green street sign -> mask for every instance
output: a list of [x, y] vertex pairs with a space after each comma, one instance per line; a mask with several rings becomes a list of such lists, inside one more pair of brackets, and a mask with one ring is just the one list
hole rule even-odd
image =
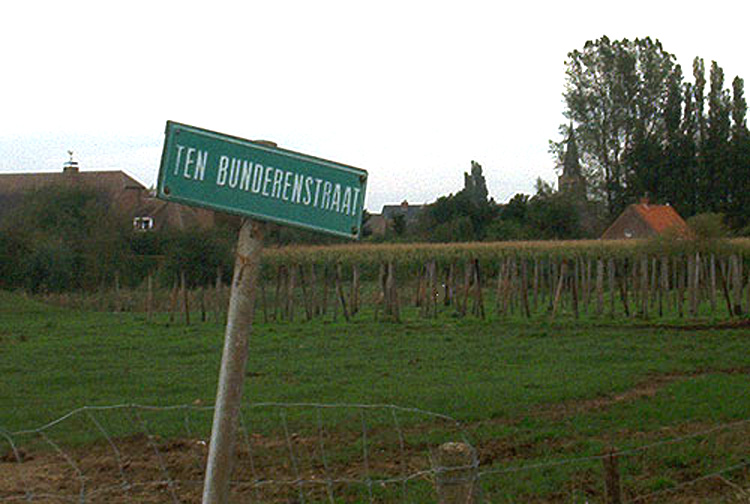
[[168, 121], [157, 186], [158, 197], [164, 200], [226, 212], [351, 238], [359, 238], [364, 204], [367, 175], [366, 171], [346, 165], [187, 125]]

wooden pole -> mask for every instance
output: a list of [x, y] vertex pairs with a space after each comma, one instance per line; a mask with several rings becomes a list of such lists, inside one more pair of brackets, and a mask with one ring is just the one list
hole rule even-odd
[[610, 307], [610, 316], [614, 318], [615, 312], [615, 282], [616, 268], [615, 261], [612, 257], [608, 261], [608, 284]]
[[386, 292], [388, 312], [387, 313], [392, 316], [395, 321], [400, 321], [400, 308], [395, 276], [395, 270], [393, 262], [388, 262], [387, 266], [386, 285]]
[[151, 322], [153, 310], [153, 278], [150, 272], [147, 279], [147, 298], [146, 302], [147, 320]]
[[306, 320], [311, 321], [313, 317], [312, 303], [307, 290], [307, 284], [303, 265], [298, 265], [300, 280], [300, 286], [302, 290], [303, 305], [305, 310]]
[[188, 291], [186, 283], [186, 278], [184, 270], [180, 274], [181, 292], [183, 300], [183, 307], [185, 318], [186, 325], [190, 325], [190, 310], [188, 296]]
[[559, 269], [560, 271], [556, 289], [554, 297], [552, 312], [552, 316], [555, 317], [557, 313], [561, 298], [567, 271], [567, 263], [564, 259]]
[[526, 259], [522, 259], [521, 266], [521, 288], [522, 304], [524, 312], [526, 318], [531, 318], [531, 314], [528, 296], [528, 267]]
[[475, 293], [476, 312], [481, 318], [483, 321], [485, 318], [485, 310], [482, 291], [482, 281], [479, 260], [474, 258], [474, 265], [473, 269], [474, 273]]
[[622, 500], [621, 493], [621, 487], [617, 456], [612, 448], [609, 452], [603, 459], [605, 474], [606, 504], [621, 504]]
[[600, 317], [603, 315], [604, 303], [604, 298], [603, 294], [604, 286], [604, 263], [602, 258], [597, 258], [596, 284], [597, 298], [596, 311], [596, 315]]
[[352, 267], [352, 279], [350, 299], [351, 314], [354, 315], [359, 312], [359, 307], [360, 303], [359, 299], [360, 281], [360, 271], [358, 265], [354, 264]]
[[[215, 322], [220, 324], [222, 311], [221, 307], [222, 289], [222, 270], [220, 265], [217, 269], [217, 273], [215, 282], [214, 297], [214, 302]], [[266, 308], [265, 305], [265, 292], [264, 295], [264, 315], [268, 315], [265, 312]]]
[[336, 266], [336, 272], [335, 277], [336, 287], [339, 298], [341, 305], [343, 314], [347, 322], [351, 319], [348, 311], [342, 283], [342, 276], [341, 265], [339, 262]]
[[650, 296], [649, 289], [649, 262], [648, 257], [644, 255], [641, 260], [641, 277], [640, 281], [641, 299], [641, 315], [645, 320], [649, 316], [648, 312]]

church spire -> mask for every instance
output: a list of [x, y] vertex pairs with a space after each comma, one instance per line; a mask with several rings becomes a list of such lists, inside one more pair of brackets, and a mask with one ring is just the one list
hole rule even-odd
[[568, 138], [566, 142], [566, 150], [563, 159], [563, 168], [562, 173], [558, 178], [558, 188], [560, 192], [570, 193], [577, 196], [586, 196], [586, 182], [581, 172], [578, 150], [573, 125], [571, 122]]
[[569, 132], [563, 166], [563, 175], [571, 177], [581, 176], [581, 172], [578, 151], [575, 137], [574, 128], [570, 125]]

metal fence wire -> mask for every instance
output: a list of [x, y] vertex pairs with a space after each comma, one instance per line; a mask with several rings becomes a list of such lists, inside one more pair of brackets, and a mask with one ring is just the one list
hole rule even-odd
[[[453, 467], [441, 467], [436, 450], [447, 441], [469, 447], [469, 464], [478, 467], [476, 454], [459, 422], [449, 416], [390, 405], [294, 403], [258, 403], [244, 406], [241, 412], [231, 484], [231, 502], [435, 502], [435, 478], [458, 470]], [[163, 407], [124, 404], [111, 406], [87, 406], [75, 410], [39, 428], [12, 432], [0, 429], [0, 502], [145, 503], [169, 503], [200, 502], [213, 407], [190, 405]]]
[[[750, 419], [698, 429], [600, 455], [556, 458], [480, 463], [480, 451], [471, 443], [466, 427], [448, 415], [390, 405], [293, 403], [247, 403], [241, 411], [232, 476], [230, 502], [336, 503], [343, 502], [444, 503], [517, 502], [517, 497], [497, 486], [533, 474], [543, 478], [558, 470], [590, 472], [612, 457], [634, 464], [648, 455], [657, 457], [671, 451], [714, 443], [731, 443], [737, 436], [745, 437], [750, 429]], [[11, 432], [0, 427], [0, 502], [141, 503], [193, 503], [201, 500], [213, 407], [196, 404], [162, 407], [124, 404], [109, 406], [85, 406], [38, 428]], [[647, 490], [603, 488], [590, 502], [665, 502], [676, 496], [690, 495], [694, 488], [711, 482], [724, 487], [724, 494], [750, 499], [750, 493], [744, 484], [733, 483], [732, 476], [750, 473], [750, 457], [707, 466], [702, 473]]]

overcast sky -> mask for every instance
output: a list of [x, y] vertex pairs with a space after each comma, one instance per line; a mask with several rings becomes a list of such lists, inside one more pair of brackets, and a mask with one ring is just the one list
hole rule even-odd
[[750, 79], [750, 2], [629, 1], [620, 3], [595, 1], [527, 2], [425, 1], [195, 1], [163, 2], [155, 1], [35, 2], [6, 2], [0, 10], [0, 45], [3, 49], [0, 95], [0, 172], [58, 171], [67, 158], [66, 150], [74, 150], [82, 170], [122, 169], [149, 187], [156, 181], [166, 120], [173, 120], [249, 139], [269, 139], [286, 148], [364, 168], [369, 172], [366, 208], [377, 213], [385, 203], [423, 203], [460, 190], [472, 159], [482, 164], [491, 197], [502, 203], [518, 192], [532, 193], [536, 177], [556, 182], [555, 164], [548, 151], [548, 140], [559, 138], [566, 54], [605, 34], [612, 39], [652, 36], [677, 57], [687, 77], [695, 55], [723, 66], [728, 88], [735, 75]]

